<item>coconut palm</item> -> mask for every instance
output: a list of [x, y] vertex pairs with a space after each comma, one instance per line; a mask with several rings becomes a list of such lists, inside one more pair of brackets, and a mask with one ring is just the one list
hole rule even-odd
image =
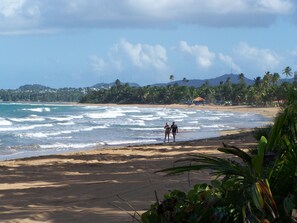
[[291, 77], [292, 75], [292, 70], [290, 66], [287, 66], [283, 71], [282, 73], [287, 77]]

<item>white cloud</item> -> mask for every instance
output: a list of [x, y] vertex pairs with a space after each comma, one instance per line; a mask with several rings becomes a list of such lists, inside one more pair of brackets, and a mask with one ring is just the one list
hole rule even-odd
[[128, 62], [133, 66], [143, 69], [148, 68], [153, 68], [157, 70], [164, 70], [168, 68], [166, 64], [167, 60], [166, 50], [163, 46], [159, 45], [154, 46], [146, 44], [141, 44], [139, 43], [134, 45], [126, 40], [122, 40], [113, 47], [109, 53], [112, 61], [116, 62], [116, 66], [121, 69], [123, 69], [123, 62], [124, 60]]
[[35, 0], [28, 2], [28, 0], [0, 0], [0, 34], [15, 34], [34, 33], [38, 32], [39, 33], [43, 33], [48, 31], [48, 27], [44, 27], [40, 30], [38, 26], [40, 17], [40, 11], [38, 5]]
[[233, 58], [227, 55], [225, 55], [221, 53], [219, 53], [219, 59], [228, 66], [233, 70], [231, 71], [239, 72], [241, 71], [240, 67], [233, 61]]
[[275, 53], [269, 49], [261, 49], [254, 47], [249, 46], [247, 43], [240, 43], [236, 51], [239, 55], [241, 57], [248, 62], [250, 62], [251, 66], [255, 66], [255, 65], [262, 69], [273, 69], [279, 66], [281, 58]]
[[292, 8], [294, 5], [293, 1], [287, 0], [268, 0], [270, 1], [264, 0], [260, 0], [256, 1], [256, 7], [258, 7], [258, 11], [259, 11], [281, 14], [285, 14], [293, 10]]
[[134, 0], [130, 0], [128, 5], [140, 11], [149, 15], [153, 15], [163, 17], [169, 16], [176, 17], [187, 16], [183, 13], [191, 14], [188, 16], [200, 17], [195, 13], [209, 14], [216, 15], [220, 14], [224, 14], [228, 17], [228, 14], [234, 14], [236, 15], [241, 14], [242, 16], [249, 15], [256, 13], [283, 14], [290, 13], [294, 4], [294, 0], [235, 0], [237, 1], [231, 0], [207, 0], [209, 1], [201, 0], [186, 0], [182, 1], [178, 0], [161, 0], [157, 1], [153, 0], [144, 0], [140, 1]]
[[203, 68], [207, 68], [213, 65], [213, 61], [215, 58], [215, 53], [214, 53], [210, 51], [209, 50], [207, 46], [199, 45], [194, 45], [192, 46], [188, 45], [188, 43], [184, 41], [181, 41], [179, 46], [179, 50], [184, 53], [187, 54], [188, 54], [194, 57], [198, 66]]
[[107, 65], [103, 59], [95, 55], [92, 55], [89, 57], [91, 61], [91, 65], [94, 71], [98, 73], [101, 73], [105, 69]]
[[4, 33], [9, 31], [13, 33], [20, 32], [24, 32], [24, 30], [45, 30], [75, 28], [122, 27], [168, 27], [177, 26], [181, 24], [191, 24], [207, 26], [267, 26], [275, 22], [276, 18], [280, 16], [286, 16], [293, 13], [297, 4], [295, 0], [222, 0], [182, 0], [140, 0], [70, 0], [0, 0], [0, 30]]

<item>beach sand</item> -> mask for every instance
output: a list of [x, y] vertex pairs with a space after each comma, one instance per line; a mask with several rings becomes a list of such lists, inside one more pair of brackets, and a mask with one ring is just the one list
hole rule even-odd
[[[176, 160], [187, 156], [187, 154], [200, 153], [213, 154], [217, 156], [223, 156], [216, 149], [222, 146], [222, 142], [244, 148], [250, 148], [257, 144], [250, 129], [245, 129], [228, 132], [224, 132], [221, 137], [215, 138], [173, 143], [119, 147], [72, 153], [61, 155], [51, 155], [0, 162], [1, 173], [0, 178], [0, 222], [11, 223], [21, 222], [26, 223], [77, 223], [116, 223], [133, 222], [130, 214], [134, 214], [136, 209], [140, 214], [155, 201], [155, 190], [160, 201], [166, 192], [172, 189], [189, 190], [195, 183], [208, 181], [212, 178], [206, 171], [167, 177], [160, 173], [155, 173], [155, 171], [173, 166]], [[212, 106], [196, 106], [197, 109], [226, 110], [257, 113], [270, 117], [274, 117], [278, 111], [278, 108], [263, 108]], [[170, 105], [175, 108], [179, 105]]]

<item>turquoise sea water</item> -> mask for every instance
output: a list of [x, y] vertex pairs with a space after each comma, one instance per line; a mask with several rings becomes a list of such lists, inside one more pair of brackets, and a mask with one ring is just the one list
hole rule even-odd
[[0, 103], [0, 160], [51, 154], [90, 149], [101, 147], [133, 144], [162, 143], [164, 135], [163, 127], [166, 121], [170, 124], [174, 120], [179, 128], [179, 133], [177, 136], [177, 141], [181, 141], [213, 137], [218, 136], [220, 131], [233, 129], [257, 127], [261, 126], [269, 120], [268, 118], [254, 114], [204, 110], [188, 109], [158, 108], [148, 108], [132, 106], [72, 106], [44, 104]]

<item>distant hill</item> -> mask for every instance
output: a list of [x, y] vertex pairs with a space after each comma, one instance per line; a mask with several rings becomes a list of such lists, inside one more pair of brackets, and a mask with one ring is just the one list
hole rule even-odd
[[[156, 84], [153, 86], [164, 86], [168, 85], [177, 84], [181, 86], [184, 86], [199, 87], [205, 83], [207, 81], [209, 86], [216, 86], [220, 84], [222, 82], [226, 82], [227, 78], [231, 78], [230, 79], [233, 84], [235, 84], [239, 83], [239, 75], [237, 74], [226, 74], [215, 78], [207, 79], [192, 79], [187, 81], [189, 82], [186, 83], [182, 80], [175, 81], [168, 83], [160, 84]], [[247, 85], [251, 85], [254, 84], [254, 80], [249, 79], [245, 77], [245, 82]]]
[[[91, 87], [91, 88], [95, 88], [99, 89], [104, 88], [109, 88], [115, 85], [115, 82], [110, 82], [112, 83], [99, 83], [92, 86]], [[136, 83], [130, 83], [128, 82], [127, 84], [131, 87], [140, 87], [140, 85]], [[120, 84], [125, 85], [126, 83], [122, 83]]]
[[18, 90], [25, 91], [39, 91], [48, 90], [52, 90], [52, 88], [45, 86], [37, 84], [29, 84], [21, 86], [20, 86]]
[[[183, 80], [179, 80], [166, 83], [161, 83], [151, 84], [151, 86], [164, 86], [177, 84], [181, 86], [186, 86], [197, 87], [195, 88], [202, 86], [207, 81], [209, 86], [215, 86], [220, 85], [221, 82], [225, 83], [229, 77], [231, 81], [234, 85], [239, 83], [239, 74], [226, 74], [215, 78], [205, 79], [192, 79], [187, 81], [189, 82], [184, 82]], [[19, 87], [18, 90], [23, 91], [45, 91], [54, 90], [56, 89], [45, 86], [37, 84], [28, 84]], [[98, 83], [90, 87], [85, 88], [85, 89], [90, 88], [95, 88], [99, 89], [104, 88], [109, 88], [113, 86], [114, 86], [115, 82], [110, 82], [112, 83]], [[279, 80], [279, 84], [283, 84], [281, 83], [286, 82], [292, 83], [294, 80], [294, 78], [285, 78]], [[248, 85], [252, 85], [254, 84], [254, 80], [245, 77], [244, 79], [246, 84]], [[132, 83], [128, 82], [127, 83], [121, 82], [122, 85], [127, 84], [131, 87], [140, 87], [140, 85], [136, 83]]]

